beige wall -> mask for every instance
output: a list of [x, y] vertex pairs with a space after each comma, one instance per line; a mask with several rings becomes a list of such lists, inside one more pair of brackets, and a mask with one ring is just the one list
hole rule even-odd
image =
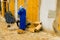
[[[40, 18], [43, 24], [43, 28], [48, 31], [53, 31], [53, 25], [52, 27], [53, 23], [53, 22], [55, 18], [49, 18], [48, 16], [49, 10], [56, 11], [56, 4], [57, 0], [41, 0], [41, 5], [40, 14]], [[53, 16], [54, 16], [54, 15], [53, 14]]]

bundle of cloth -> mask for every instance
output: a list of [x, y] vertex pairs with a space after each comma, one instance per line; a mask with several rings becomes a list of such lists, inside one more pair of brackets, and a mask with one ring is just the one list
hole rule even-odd
[[26, 26], [28, 31], [33, 32], [38, 32], [43, 30], [42, 25], [42, 23], [40, 22], [33, 22], [29, 21], [31, 22], [27, 21], [26, 25], [27, 24]]
[[12, 23], [10, 24], [15, 23], [15, 19], [11, 12], [9, 11], [7, 12], [6, 12], [4, 16], [7, 23]]

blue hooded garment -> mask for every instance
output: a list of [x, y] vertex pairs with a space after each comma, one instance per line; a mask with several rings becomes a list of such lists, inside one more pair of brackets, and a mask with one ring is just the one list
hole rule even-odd
[[26, 10], [24, 8], [20, 8], [18, 12], [18, 14], [20, 17], [20, 24], [19, 28], [23, 30], [27, 29], [26, 28]]

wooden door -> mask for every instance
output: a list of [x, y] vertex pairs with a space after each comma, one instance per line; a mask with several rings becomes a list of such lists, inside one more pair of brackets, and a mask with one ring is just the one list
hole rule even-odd
[[39, 14], [40, 4], [40, 0], [26, 0], [26, 10], [27, 14], [25, 15], [27, 15], [27, 19], [31, 21], [32, 22], [38, 21], [39, 17], [38, 18]]
[[[12, 13], [14, 16], [15, 12], [15, 0], [9, 0], [9, 9]], [[18, 4], [17, 3], [18, 6], [18, 10], [21, 5], [24, 7], [24, 0], [17, 0]]]
[[1, 2], [2, 8], [1, 6], [2, 10], [2, 16], [4, 16], [4, 15], [8, 10], [8, 1], [6, 0], [2, 0], [2, 4]]
[[21, 6], [25, 7], [24, 6], [24, 0], [18, 0], [18, 10], [20, 7]]
[[15, 14], [15, 1], [13, 0], [9, 0], [9, 12], [10, 10], [13, 15]]

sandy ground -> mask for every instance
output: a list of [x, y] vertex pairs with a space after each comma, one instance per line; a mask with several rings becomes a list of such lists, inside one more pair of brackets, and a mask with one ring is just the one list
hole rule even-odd
[[16, 30], [17, 28], [15, 24], [14, 26], [13, 24], [12, 29], [15, 29], [13, 30], [7, 29], [7, 25], [5, 21], [3, 20], [5, 19], [0, 17], [0, 40], [60, 40], [60, 37], [56, 36], [56, 35], [45, 32], [41, 31], [37, 33], [32, 33], [27, 31], [23, 34], [18, 34]]
[[19, 34], [15, 31], [0, 31], [0, 40], [60, 40], [60, 37], [59, 37], [55, 35], [53, 35], [49, 33], [43, 32], [35, 33], [27, 32], [23, 34]]

